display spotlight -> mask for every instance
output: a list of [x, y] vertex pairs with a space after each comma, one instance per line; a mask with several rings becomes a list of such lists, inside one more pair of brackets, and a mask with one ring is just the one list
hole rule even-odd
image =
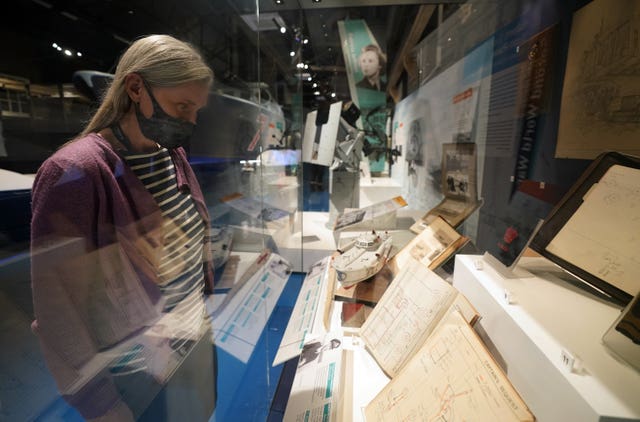
[[285, 25], [283, 20], [279, 17], [277, 17], [272, 18], [273, 23], [277, 26], [279, 30], [282, 34], [286, 33], [287, 30], [286, 25]]

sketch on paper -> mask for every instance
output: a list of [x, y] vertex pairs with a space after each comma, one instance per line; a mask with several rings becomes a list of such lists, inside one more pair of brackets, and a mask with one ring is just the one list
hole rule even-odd
[[637, 275], [640, 271], [640, 260], [637, 253], [640, 247], [640, 193], [638, 189], [640, 182], [640, 170], [615, 164], [602, 177], [586, 194], [581, 205], [545, 248], [551, 253], [633, 296], [640, 292], [640, 282]]
[[640, 146], [637, 141], [640, 131], [640, 38], [640, 3], [633, 0], [616, 1], [596, 0], [576, 12], [573, 19], [562, 98], [556, 157], [563, 158], [593, 159], [602, 152], [611, 150], [633, 155], [640, 155]]

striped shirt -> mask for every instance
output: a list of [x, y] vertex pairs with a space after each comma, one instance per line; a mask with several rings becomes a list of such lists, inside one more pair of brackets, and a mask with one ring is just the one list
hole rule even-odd
[[198, 298], [202, 295], [204, 284], [204, 276], [202, 266], [202, 253], [205, 228], [193, 202], [190, 194], [180, 192], [177, 187], [174, 165], [167, 150], [163, 148], [156, 152], [147, 154], [130, 154], [125, 156], [125, 160], [157, 202], [164, 218], [164, 248], [159, 259], [158, 272], [161, 290], [166, 300], [165, 311], [171, 310], [194, 291], [198, 291]]
[[[182, 355], [186, 352], [185, 348], [200, 333], [206, 315], [203, 297], [204, 284], [203, 261], [203, 244], [205, 233], [205, 225], [197, 210], [190, 194], [178, 191], [174, 165], [167, 149], [163, 148], [153, 153], [137, 154], [125, 153], [124, 158], [133, 171], [156, 201], [164, 218], [163, 227], [163, 247], [156, 258], [159, 287], [165, 301], [163, 312], [165, 316], [152, 330], [159, 331], [160, 336], [172, 339], [170, 346], [175, 353]], [[119, 356], [110, 368], [113, 375], [125, 375], [144, 370], [148, 371], [151, 367], [164, 364], [153, 357], [154, 351], [139, 344]], [[171, 369], [167, 368], [161, 368], [161, 373]], [[176, 356], [172, 361], [180, 360]]]

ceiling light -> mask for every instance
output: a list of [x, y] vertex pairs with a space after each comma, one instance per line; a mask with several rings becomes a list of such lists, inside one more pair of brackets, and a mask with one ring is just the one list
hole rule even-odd
[[295, 51], [290, 51], [289, 55], [291, 56], [289, 57], [294, 57], [295, 55]]
[[286, 30], [286, 26], [283, 20], [280, 16], [274, 16], [272, 19], [272, 21], [276, 26], [282, 34], [286, 33], [287, 29]]
[[66, 49], [64, 50], [64, 54], [68, 56], [72, 56], [72, 54], [70, 50]]
[[55, 48], [59, 51], [62, 51], [62, 48], [59, 46]]
[[318, 86], [317, 83], [313, 83], [312, 88], [316, 88]]
[[63, 12], [60, 12], [62, 16], [64, 16], [71, 20], [76, 21], [78, 20], [78, 18], [77, 16], [65, 11], [61, 11]]
[[303, 44], [308, 44], [309, 40], [306, 38], [304, 39], [303, 40]]
[[312, 0], [313, 3], [317, 3], [321, 2], [321, 0]]
[[332, 94], [331, 92], [331, 97], [334, 98], [336, 97], [336, 93], [334, 91]]
[[76, 54], [78, 57], [82, 57], [82, 53], [81, 52], [77, 52]]
[[308, 81], [312, 81], [312, 77], [310, 75], [307, 79]]
[[40, 0], [32, 0], [33, 2], [42, 6], [48, 9], [50, 9], [53, 7], [50, 3]]
[[284, 4], [284, 1], [282, 0], [274, 0], [274, 2], [276, 5], [280, 5]]
[[52, 47], [57, 49], [58, 47], [57, 43], [53, 42], [55, 43], [52, 43]]
[[113, 38], [119, 41], [120, 41], [125, 44], [131, 44], [131, 41], [123, 37], [116, 34], [112, 34]]
[[315, 90], [314, 95], [320, 95], [320, 91], [316, 91]]

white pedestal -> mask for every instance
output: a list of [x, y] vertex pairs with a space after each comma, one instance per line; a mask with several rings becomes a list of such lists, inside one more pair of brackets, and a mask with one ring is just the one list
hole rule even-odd
[[[364, 207], [390, 199], [394, 198], [400, 194], [402, 187], [402, 185], [393, 179], [386, 177], [360, 177], [360, 192], [359, 207]], [[422, 213], [424, 214], [424, 209]]]
[[[479, 256], [457, 255], [453, 285], [463, 293], [477, 309], [482, 318], [475, 327], [539, 421], [601, 421], [640, 420], [640, 373], [613, 358], [599, 341], [621, 311], [615, 306], [602, 302], [561, 280], [557, 268], [544, 258], [523, 258], [518, 265], [532, 274], [527, 278], [504, 278]], [[563, 363], [563, 351], [581, 359], [583, 369], [570, 371]], [[510, 293], [512, 304], [505, 300], [505, 291]]]
[[307, 272], [310, 266], [327, 256], [331, 255], [335, 250], [337, 246], [334, 238], [333, 231], [329, 230], [326, 226], [329, 219], [329, 213], [323, 212], [296, 212], [293, 218], [295, 219], [292, 225], [292, 229], [280, 230], [272, 234], [273, 239], [277, 249], [277, 253], [289, 261], [293, 266], [293, 271], [303, 272]]

